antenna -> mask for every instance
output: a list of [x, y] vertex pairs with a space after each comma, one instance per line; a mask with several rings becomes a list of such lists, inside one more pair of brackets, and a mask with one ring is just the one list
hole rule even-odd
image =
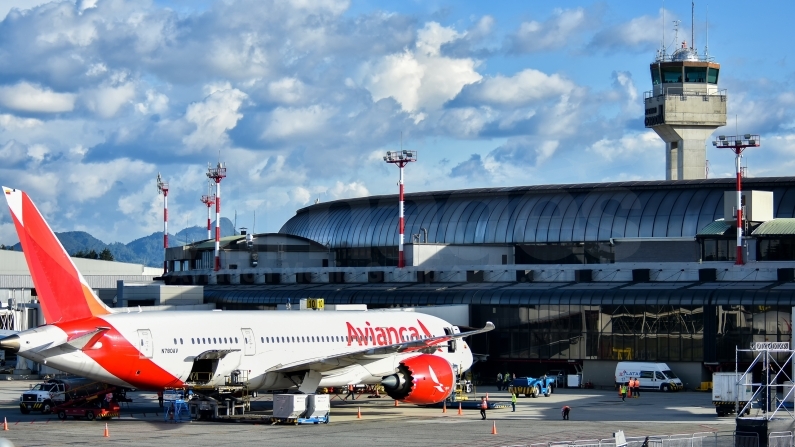
[[253, 210], [253, 219], [252, 234], [255, 234], [256, 218], [256, 210]]
[[708, 6], [707, 4], [706, 13], [706, 22], [705, 26], [706, 40], [704, 55], [705, 53], [705, 59], [707, 60], [709, 59], [708, 54], [708, 36], [709, 38], [708, 29]]
[[691, 0], [691, 48], [695, 50], [695, 45], [694, 28], [695, 24], [694, 13], [694, 6], [695, 2]]
[[661, 43], [662, 59], [664, 62], [665, 58], [666, 51], [665, 38], [665, 22], [666, 24], [665, 17], [665, 4], [664, 0], [663, 0], [662, 5], [662, 39]]
[[681, 22], [680, 20], [675, 20], [673, 21], [674, 25], [674, 30], [675, 34], [674, 41], [674, 45], [678, 45], [678, 36], [679, 26]]

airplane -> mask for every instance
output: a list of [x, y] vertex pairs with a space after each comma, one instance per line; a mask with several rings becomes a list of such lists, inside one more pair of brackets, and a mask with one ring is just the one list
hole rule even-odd
[[106, 383], [143, 390], [159, 391], [168, 388], [225, 385], [230, 377], [245, 378], [250, 390], [272, 390], [295, 389], [302, 393], [314, 393], [320, 387], [341, 387], [357, 384], [382, 384], [387, 394], [395, 400], [417, 404], [440, 403], [453, 391], [457, 377], [472, 366], [473, 354], [463, 338], [493, 330], [494, 326], [490, 321], [482, 328], [465, 332], [440, 318], [416, 312], [378, 311], [198, 311], [116, 312], [104, 304], [91, 289], [29, 196], [21, 190], [3, 187], [46, 323], [42, 326], [0, 339], [0, 348], [54, 368]]

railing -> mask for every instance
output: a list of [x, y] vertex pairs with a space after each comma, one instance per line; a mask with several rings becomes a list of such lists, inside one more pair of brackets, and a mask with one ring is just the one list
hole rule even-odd
[[727, 93], [727, 89], [723, 89], [710, 91], [702, 91], [686, 90], [682, 87], [670, 87], [666, 88], [663, 88], [663, 93], [655, 95], [653, 90], [644, 92], [644, 100], [647, 100], [653, 97], [666, 96], [692, 96], [709, 97], [716, 96], [721, 97], [722, 102], [726, 100]]
[[[737, 432], [704, 432], [692, 434], [660, 435], [651, 435], [647, 437], [626, 437], [626, 447], [649, 447], [759, 447], [759, 439], [757, 433]], [[615, 438], [597, 440], [554, 441], [548, 442], [527, 444], [513, 447], [616, 447]], [[775, 432], [769, 434], [768, 447], [795, 447], [792, 432]]]

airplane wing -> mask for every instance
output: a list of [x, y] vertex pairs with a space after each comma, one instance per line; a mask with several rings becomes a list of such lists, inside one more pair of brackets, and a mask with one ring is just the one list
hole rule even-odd
[[322, 372], [337, 369], [355, 364], [380, 359], [398, 353], [413, 352], [430, 354], [436, 351], [443, 344], [451, 340], [463, 338], [493, 330], [496, 326], [491, 322], [487, 322], [483, 328], [461, 333], [415, 340], [383, 346], [365, 347], [356, 351], [334, 355], [314, 358], [286, 364], [277, 364], [264, 372], [290, 372], [306, 370], [311, 370]]

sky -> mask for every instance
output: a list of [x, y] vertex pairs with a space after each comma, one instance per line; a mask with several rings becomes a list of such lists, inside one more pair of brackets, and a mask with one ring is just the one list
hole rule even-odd
[[[401, 148], [418, 151], [418, 161], [405, 168], [406, 192], [506, 186], [665, 179], [664, 142], [643, 125], [643, 94], [651, 88], [649, 65], [663, 43], [670, 51], [691, 35], [691, 1], [576, 1], [545, 2], [412, 0], [392, 1], [358, 0], [83, 0], [73, 1], [1, 0], [0, 15], [0, 184], [26, 190], [56, 231], [86, 231], [106, 242], [127, 242], [163, 229], [163, 199], [155, 187], [158, 172], [169, 185], [169, 229], [206, 224], [207, 165], [225, 161], [228, 175], [221, 183], [222, 215], [255, 232], [275, 232], [301, 208], [319, 201], [397, 193], [398, 169], [382, 161], [384, 152]], [[721, 64], [720, 88], [728, 90], [728, 125], [714, 134], [761, 133], [763, 145], [746, 153], [747, 172], [753, 177], [793, 175], [795, 147], [795, 61], [789, 51], [795, 2], [726, 0], [710, 5], [698, 1], [695, 10], [695, 48], [704, 53], [709, 19], [709, 55]], [[711, 177], [733, 177], [733, 155], [707, 146]], [[0, 243], [18, 242], [8, 213], [0, 213]], [[677, 40], [674, 36], [674, 20], [682, 20]]]

